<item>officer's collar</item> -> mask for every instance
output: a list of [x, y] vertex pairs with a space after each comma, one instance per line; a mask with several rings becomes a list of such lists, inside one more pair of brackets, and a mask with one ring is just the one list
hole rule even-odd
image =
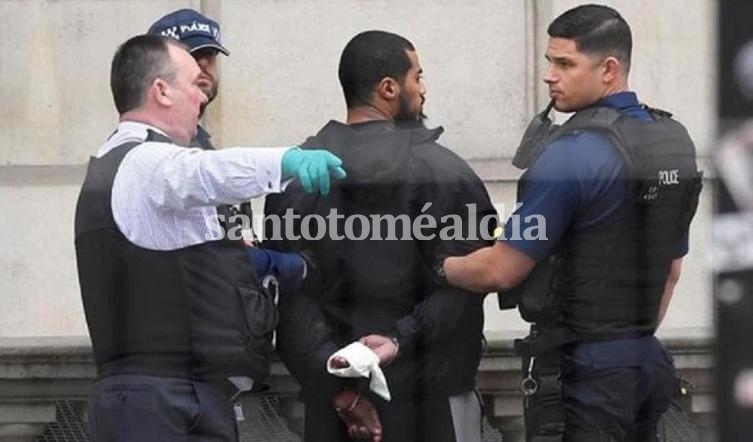
[[211, 134], [204, 129], [201, 125], [197, 125], [197, 133], [195, 138], [201, 142], [209, 140], [211, 138]]
[[126, 120], [120, 122], [116, 130], [108, 139], [112, 139], [116, 137], [125, 138], [129, 137], [141, 139], [146, 141], [149, 135], [149, 130], [163, 137], [169, 138], [163, 130], [155, 126], [145, 123], [136, 121]]
[[624, 91], [607, 96], [602, 99], [593, 106], [602, 106], [620, 110], [632, 108], [640, 106], [636, 93], [631, 91]]

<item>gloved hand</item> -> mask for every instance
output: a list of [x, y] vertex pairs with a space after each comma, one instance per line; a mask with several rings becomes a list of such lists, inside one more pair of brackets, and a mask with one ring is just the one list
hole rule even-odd
[[345, 179], [346, 173], [342, 166], [342, 161], [336, 156], [325, 150], [305, 150], [298, 148], [293, 148], [286, 152], [282, 159], [282, 170], [283, 178], [286, 179], [294, 177], [298, 178], [305, 193], [313, 193], [318, 190], [322, 195], [328, 195], [330, 188], [330, 175], [337, 179]]

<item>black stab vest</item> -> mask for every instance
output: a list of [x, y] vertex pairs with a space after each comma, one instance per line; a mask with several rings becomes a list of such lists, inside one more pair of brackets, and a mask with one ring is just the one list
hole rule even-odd
[[[149, 250], [130, 243], [117, 227], [112, 215], [111, 190], [119, 166], [126, 154], [141, 143], [127, 143], [113, 149], [101, 158], [91, 158], [76, 208], [75, 221], [75, 241], [80, 287], [99, 376], [128, 373], [207, 380], [232, 376], [250, 376], [256, 381], [263, 381], [269, 373], [269, 357], [272, 351], [271, 338], [277, 320], [275, 304], [259, 286], [251, 261], [240, 242], [223, 239], [170, 251]], [[170, 141], [150, 131], [150, 141]]]
[[[644, 121], [626, 116], [608, 107], [593, 107], [578, 112], [563, 125], [555, 129], [547, 141], [548, 145], [563, 135], [585, 130], [605, 133], [618, 149], [627, 165], [624, 180], [626, 200], [616, 215], [593, 226], [578, 229], [570, 228], [551, 255], [538, 264], [524, 285], [519, 307], [524, 318], [529, 321], [565, 327], [576, 334], [580, 340], [601, 340], [632, 335], [649, 334], [655, 331], [660, 300], [671, 262], [695, 212], [701, 187], [702, 174], [697, 170], [695, 148], [685, 128], [666, 112], [647, 108], [653, 121]], [[527, 173], [520, 179], [518, 191], [519, 199], [527, 181]], [[526, 291], [525, 286], [539, 288]]]

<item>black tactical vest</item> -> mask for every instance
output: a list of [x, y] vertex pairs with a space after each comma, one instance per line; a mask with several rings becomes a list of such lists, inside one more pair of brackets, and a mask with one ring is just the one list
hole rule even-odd
[[[551, 256], [539, 263], [523, 286], [519, 308], [525, 320], [559, 326], [574, 331], [580, 340], [601, 340], [616, 337], [654, 333], [656, 326], [659, 304], [671, 262], [696, 210], [702, 175], [697, 170], [694, 146], [685, 128], [665, 112], [647, 108], [653, 121], [644, 121], [626, 116], [608, 107], [594, 107], [578, 112], [562, 126], [556, 128], [546, 141], [547, 146], [562, 135], [585, 130], [605, 133], [619, 150], [627, 165], [624, 180], [626, 200], [616, 215], [596, 225], [583, 229], [570, 228]], [[519, 183], [519, 198], [526, 184], [528, 174], [524, 174]]]
[[252, 377], [256, 381], [263, 381], [269, 373], [269, 357], [272, 351], [271, 336], [277, 320], [275, 305], [260, 288], [250, 260], [241, 243], [224, 239], [171, 251], [158, 251], [141, 248], [128, 241], [116, 226], [111, 210], [111, 189], [118, 167], [126, 154], [140, 143], [128, 143], [115, 148], [102, 157], [91, 159], [77, 205], [75, 219], [75, 241], [80, 285], [86, 317], [100, 376], [125, 373], [180, 377], [205, 380], [236, 375]]

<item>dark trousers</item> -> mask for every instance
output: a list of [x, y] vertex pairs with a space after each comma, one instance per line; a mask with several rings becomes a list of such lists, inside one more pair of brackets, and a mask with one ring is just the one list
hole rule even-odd
[[[383, 429], [383, 442], [461, 442], [481, 440], [481, 407], [477, 394], [473, 391], [450, 398], [432, 399], [411, 402], [397, 401], [387, 402], [375, 397], [368, 397], [377, 409]], [[345, 426], [335, 412], [331, 405], [322, 403], [307, 403], [305, 407], [305, 442], [350, 442]]]
[[678, 388], [673, 362], [670, 356], [654, 336], [646, 336], [641, 338], [576, 344], [565, 348], [562, 365], [562, 390], [566, 413], [566, 428], [565, 441], [580, 442], [656, 442], [656, 426], [661, 416], [668, 408], [671, 400]]
[[238, 438], [235, 417], [230, 401], [220, 389], [206, 383], [174, 378], [134, 375], [118, 375], [105, 378], [96, 383], [89, 397], [88, 410], [89, 428], [94, 442], [236, 442]]

